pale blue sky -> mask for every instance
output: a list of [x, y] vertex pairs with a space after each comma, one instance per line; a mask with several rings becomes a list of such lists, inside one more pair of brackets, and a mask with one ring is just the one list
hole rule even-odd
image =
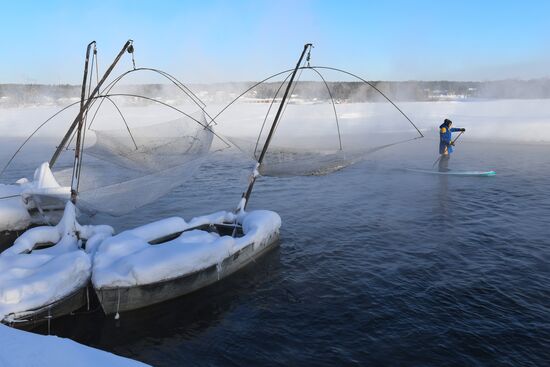
[[[139, 66], [157, 67], [173, 74], [185, 82], [241, 81], [256, 80], [294, 65], [304, 43], [311, 42], [315, 45], [312, 63], [343, 68], [372, 80], [492, 80], [497, 79], [550, 77], [550, 1], [463, 0], [459, 1], [426, 0], [360, 1], [297, 0], [215, 1], [158, 1], [135, 0], [58, 1], [0, 0], [0, 83], [79, 83], [86, 44], [93, 39], [98, 42], [101, 66], [106, 66], [129, 37], [135, 41], [136, 59]], [[125, 59], [123, 67], [129, 67], [129, 58]]]

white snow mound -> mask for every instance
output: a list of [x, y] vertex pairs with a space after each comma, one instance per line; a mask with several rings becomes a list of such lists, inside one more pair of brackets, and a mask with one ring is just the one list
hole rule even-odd
[[28, 210], [38, 207], [43, 208], [57, 208], [69, 198], [70, 194], [70, 188], [60, 186], [57, 182], [51, 171], [47, 162], [45, 162], [35, 171], [33, 181], [22, 179], [11, 185], [0, 184], [0, 231], [10, 230], [13, 231], [27, 228], [33, 222]]
[[[9, 315], [38, 308], [59, 300], [69, 295], [87, 284], [91, 275], [91, 255], [81, 249], [81, 239], [88, 239], [92, 242], [102, 239], [113, 234], [114, 230], [109, 226], [81, 226], [76, 220], [76, 209], [72, 203], [68, 202], [65, 208], [64, 214], [58, 225], [54, 227], [46, 226], [32, 228], [19, 237], [12, 246], [0, 254], [0, 319], [9, 319]], [[53, 243], [53, 245], [45, 248], [35, 248], [39, 245]]]
[[61, 338], [54, 336], [49, 336], [37, 335], [32, 333], [14, 329], [0, 324], [0, 345], [5, 346], [5, 352], [0, 353], [0, 366], [5, 367], [18, 367], [22, 366], [29, 367], [56, 367], [61, 366], [84, 367], [109, 366], [110, 367], [131, 367], [148, 366], [143, 363], [122, 357], [103, 351], [79, 344], [69, 339]]
[[[100, 244], [93, 261], [92, 283], [96, 289], [114, 287], [127, 287], [153, 283], [177, 277], [218, 264], [250, 243], [258, 244], [263, 239], [280, 229], [281, 219], [277, 213], [263, 210], [258, 210], [236, 216], [229, 212], [221, 212], [195, 218], [188, 223], [181, 218], [175, 217], [162, 220], [126, 231], [105, 240]], [[235, 221], [241, 222], [245, 236], [237, 238], [223, 236], [194, 228], [207, 224], [218, 224]], [[160, 244], [152, 245], [148, 243], [158, 238], [182, 232], [177, 238]]]

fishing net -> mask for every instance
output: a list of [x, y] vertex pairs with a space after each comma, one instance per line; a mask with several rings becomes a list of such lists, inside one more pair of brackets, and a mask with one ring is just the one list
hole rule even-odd
[[[250, 87], [219, 112], [217, 131], [225, 136], [242, 151], [261, 162], [260, 173], [264, 175], [283, 176], [308, 175], [323, 175], [343, 168], [363, 160], [373, 152], [422, 137], [423, 135], [401, 109], [387, 97], [388, 91], [382, 91], [375, 82], [369, 82], [355, 75], [340, 69], [318, 66], [309, 66], [309, 54], [308, 65], [294, 70], [294, 74], [289, 70], [275, 74]], [[261, 157], [263, 144], [269, 140], [269, 150]], [[228, 107], [236, 105], [239, 115], [235, 115]], [[360, 80], [350, 82], [345, 79]], [[286, 101], [281, 109], [282, 100]], [[295, 76], [294, 83], [289, 82]], [[274, 126], [272, 121], [278, 121]]]
[[[289, 104], [283, 108], [280, 121], [275, 130], [271, 143], [260, 168], [260, 173], [265, 176], [287, 176], [324, 175], [341, 169], [366, 159], [373, 153], [381, 150], [419, 137], [418, 131], [412, 126], [408, 122], [394, 106], [386, 102], [366, 100], [341, 100], [336, 104], [327, 93], [327, 86], [323, 83], [316, 84], [309, 82], [306, 90], [302, 90], [299, 84], [293, 91]], [[261, 128], [258, 120], [253, 127], [251, 118], [248, 132], [244, 129], [226, 128], [230, 141], [247, 154], [258, 160], [276, 112], [278, 104], [269, 109], [269, 102], [264, 102], [263, 106], [266, 111], [265, 126]], [[248, 102], [239, 104], [241, 114], [248, 110], [251, 116], [260, 116], [262, 103], [253, 104]], [[231, 122], [230, 116], [218, 126]], [[236, 131], [249, 136], [235, 136]]]
[[[289, 176], [318, 175], [324, 175], [338, 170], [356, 162], [360, 155], [356, 152], [346, 152], [340, 149], [326, 150], [316, 150], [312, 148], [298, 148], [300, 144], [285, 146], [275, 145], [271, 144], [262, 163], [259, 170], [262, 175], [282, 177]], [[239, 147], [257, 160], [259, 156], [262, 146], [256, 144], [254, 140], [250, 139], [233, 137], [228, 139], [235, 145]]]
[[[84, 149], [84, 153], [77, 204], [81, 208], [88, 212], [102, 212], [114, 215], [122, 215], [146, 204], [153, 202], [190, 179], [196, 170], [205, 159], [212, 143], [214, 133], [206, 127], [207, 123], [203, 113], [201, 113], [171, 121], [133, 128], [124, 128], [116, 130], [94, 130], [95, 143]], [[71, 169], [66, 169], [55, 174], [63, 184], [70, 185]]]

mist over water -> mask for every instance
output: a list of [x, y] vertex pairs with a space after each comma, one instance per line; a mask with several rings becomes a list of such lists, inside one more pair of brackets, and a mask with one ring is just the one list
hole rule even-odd
[[[190, 365], [457, 365], [516, 365], [541, 366], [550, 358], [550, 267], [550, 230], [548, 226], [550, 167], [549, 105], [546, 100], [510, 101], [406, 103], [399, 105], [428, 137], [389, 147], [368, 156], [366, 160], [328, 176], [310, 177], [260, 177], [252, 195], [250, 209], [271, 209], [282, 215], [281, 247], [243, 271], [211, 287], [165, 304], [126, 314], [117, 321], [103, 316], [99, 310], [52, 321], [52, 333], [158, 366]], [[118, 231], [173, 215], [190, 217], [236, 207], [253, 163], [248, 159], [223, 152], [213, 154], [191, 181], [156, 202], [119, 218], [100, 214], [88, 219], [91, 223], [112, 224]], [[445, 117], [452, 118], [455, 127], [467, 127], [448, 165], [451, 170], [496, 170], [495, 177], [449, 177], [412, 172], [408, 169], [430, 169], [438, 154], [437, 128]], [[415, 134], [412, 128], [396, 115], [388, 116], [384, 106], [365, 103], [337, 106], [345, 127], [355, 127], [367, 113], [382, 131]], [[217, 128], [224, 134], [247, 136], [257, 132], [257, 120], [266, 106], [248, 104], [225, 116]], [[315, 105], [298, 105], [286, 115], [290, 124], [316, 125]], [[1, 179], [10, 182], [33, 169], [29, 163], [25, 166], [16, 166]], [[154, 109], [140, 109], [138, 114], [144, 120], [161, 118]], [[8, 156], [8, 145], [2, 144], [1, 158]], [[42, 148], [52, 149], [45, 140]]]

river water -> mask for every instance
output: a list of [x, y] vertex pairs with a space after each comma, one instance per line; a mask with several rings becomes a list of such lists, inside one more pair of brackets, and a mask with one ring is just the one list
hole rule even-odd
[[[264, 177], [258, 181], [248, 209], [261, 208], [277, 211], [283, 219], [280, 247], [246, 269], [204, 290], [160, 305], [122, 315], [119, 320], [104, 317], [99, 309], [52, 321], [50, 333], [158, 366], [305, 365], [417, 365], [428, 366], [549, 365], [550, 353], [550, 146], [462, 140], [448, 165], [451, 170], [496, 170], [495, 177], [462, 177], [417, 173], [408, 169], [430, 169], [437, 155], [438, 141], [423, 139], [385, 149], [368, 156], [367, 160], [327, 176], [278, 178]], [[119, 230], [175, 214], [186, 218], [236, 206], [250, 166], [216, 154], [198, 172], [192, 184], [181, 187], [159, 201], [122, 218], [94, 217], [92, 221], [112, 224]]]

